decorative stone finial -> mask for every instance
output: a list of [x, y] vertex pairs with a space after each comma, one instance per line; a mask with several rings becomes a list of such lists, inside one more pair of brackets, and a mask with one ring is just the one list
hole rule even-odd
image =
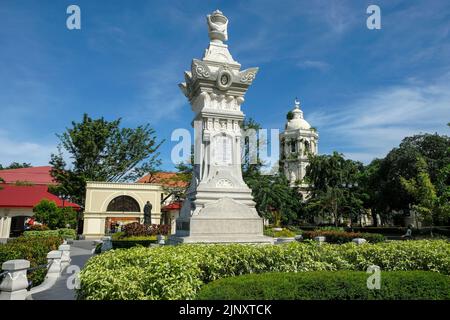
[[300, 102], [298, 98], [296, 97], [294, 101], [295, 105], [295, 108], [300, 109]]
[[222, 12], [217, 10], [212, 13], [207, 15], [208, 32], [211, 42], [217, 42], [222, 43], [228, 40], [227, 30], [228, 22], [228, 18], [224, 16]]

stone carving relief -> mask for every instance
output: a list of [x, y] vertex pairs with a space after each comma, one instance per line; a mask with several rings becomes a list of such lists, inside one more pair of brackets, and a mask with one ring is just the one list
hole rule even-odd
[[208, 66], [204, 63], [199, 60], [194, 59], [193, 62], [192, 69], [192, 73], [199, 78], [209, 78], [211, 74], [211, 72]]
[[232, 182], [228, 179], [222, 178], [224, 179], [219, 179], [216, 184], [216, 187], [221, 188], [233, 188], [233, 186], [234, 186]]
[[258, 68], [252, 68], [240, 72], [239, 74], [239, 78], [241, 82], [251, 84], [254, 79], [255, 79]]

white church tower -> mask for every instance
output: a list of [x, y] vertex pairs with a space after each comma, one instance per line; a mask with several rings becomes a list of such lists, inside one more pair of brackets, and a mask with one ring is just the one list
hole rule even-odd
[[281, 133], [279, 137], [280, 141], [280, 170], [282, 170], [292, 185], [299, 184], [304, 191], [307, 185], [302, 181], [306, 172], [306, 168], [309, 164], [308, 157], [309, 152], [315, 156], [318, 152], [318, 138], [319, 136], [316, 129], [314, 128], [304, 119], [303, 112], [300, 108], [300, 102], [296, 97], [294, 109], [288, 113], [287, 120], [285, 127], [285, 131]]

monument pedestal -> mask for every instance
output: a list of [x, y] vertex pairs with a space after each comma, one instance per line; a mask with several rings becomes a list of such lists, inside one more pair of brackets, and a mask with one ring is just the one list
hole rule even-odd
[[255, 78], [258, 68], [252, 68], [240, 71], [241, 65], [233, 59], [224, 41], [228, 40], [227, 29], [228, 19], [218, 10], [207, 16], [209, 36], [211, 40], [202, 60], [193, 59], [190, 71], [185, 71], [185, 81], [179, 85], [181, 89], [190, 102], [194, 116], [193, 122], [195, 139], [194, 144], [194, 166], [192, 180], [176, 224], [176, 234], [169, 238], [170, 243], [273, 243], [273, 238], [263, 236], [263, 221], [256, 211], [251, 191], [242, 179], [241, 162], [241, 124], [244, 118], [241, 108], [247, 90]]
[[263, 221], [258, 215], [255, 209], [240, 203], [230, 198], [222, 198], [218, 200], [208, 203], [196, 215], [189, 217], [184, 216], [177, 219], [177, 230], [176, 235], [170, 237], [170, 243], [252, 243], [273, 244], [273, 238], [264, 236], [263, 233]]

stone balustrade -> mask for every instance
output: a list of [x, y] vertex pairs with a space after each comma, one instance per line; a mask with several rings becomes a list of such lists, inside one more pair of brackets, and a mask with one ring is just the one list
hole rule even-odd
[[101, 238], [102, 242], [101, 252], [104, 252], [113, 249], [112, 240], [111, 236], [105, 236]]
[[313, 239], [320, 244], [324, 243], [326, 241], [326, 237], [322, 236], [318, 236]]
[[0, 285], [0, 300], [25, 300], [33, 294], [44, 291], [52, 287], [60, 277], [62, 272], [71, 263], [70, 252], [70, 245], [64, 244], [59, 246], [58, 250], [54, 250], [47, 253], [47, 273], [43, 283], [38, 286], [32, 288], [28, 291], [27, 289], [29, 285], [27, 274], [28, 269], [30, 269], [30, 261], [21, 259], [19, 260], [11, 260], [7, 261], [2, 264], [2, 273], [4, 273], [3, 279]]
[[2, 270], [7, 272], [0, 286], [0, 300], [25, 300], [28, 294], [27, 290], [28, 284], [27, 273], [27, 269], [30, 268], [30, 262], [27, 260], [20, 259], [18, 260], [11, 260], [7, 261], [2, 264]]

